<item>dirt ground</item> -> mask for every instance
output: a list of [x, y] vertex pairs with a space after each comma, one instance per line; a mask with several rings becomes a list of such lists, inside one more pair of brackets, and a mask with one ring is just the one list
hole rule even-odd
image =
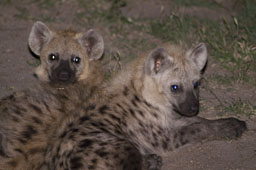
[[[87, 17], [79, 18], [77, 14], [82, 11], [82, 7], [74, 0], [61, 0], [56, 4], [52, 4], [47, 1], [38, 1], [38, 3], [32, 0], [26, 0], [17, 2], [5, 0], [0, 3], [0, 88], [0, 98], [18, 90], [26, 88], [33, 88], [33, 84], [38, 83], [33, 76], [33, 71], [39, 60], [33, 56], [28, 50], [27, 41], [30, 30], [34, 22], [38, 20], [44, 21], [48, 26], [56, 28], [72, 28], [80, 30], [86, 30], [90, 28], [94, 28], [100, 32], [104, 38], [106, 46], [106, 55], [117, 49], [121, 54], [127, 51], [120, 48], [117, 44], [121, 43], [117, 35], [110, 33], [110, 27], [103, 25], [99, 19], [95, 18], [96, 22], [92, 22]], [[169, 153], [164, 159], [164, 163], [163, 170], [172, 170], [176, 169], [181, 170], [256, 170], [256, 113], [250, 116], [244, 115], [236, 115], [222, 112], [219, 106], [226, 105], [238, 100], [247, 101], [256, 107], [256, 87], [249, 84], [239, 83], [230, 85], [220, 84], [216, 84], [209, 80], [216, 75], [226, 75], [225, 70], [221, 67], [209, 55], [209, 60], [205, 75], [205, 79], [202, 83], [201, 94], [201, 105], [202, 107], [200, 115], [212, 119], [222, 117], [235, 116], [246, 121], [248, 125], [248, 130], [239, 140], [216, 141], [201, 143], [191, 146]], [[122, 9], [122, 15], [131, 18], [149, 18], [156, 19], [165, 15], [170, 15], [172, 1], [162, 0], [157, 1], [150, 0], [146, 1], [140, 0], [131, 0], [126, 7]], [[225, 11], [206, 11], [199, 8], [188, 9], [183, 8], [178, 11], [182, 14], [194, 15], [200, 17], [205, 16], [207, 13], [214, 16], [213, 19], [225, 17], [229, 18], [231, 14]], [[134, 38], [137, 36], [143, 36], [156, 43], [162, 41], [146, 34], [131, 30], [127, 36]], [[111, 65], [107, 58], [102, 61]], [[78, 21], [83, 19], [83, 25]], [[106, 0], [106, 8], [109, 8], [108, 4]], [[142, 8], [145, 4], [148, 9]]]

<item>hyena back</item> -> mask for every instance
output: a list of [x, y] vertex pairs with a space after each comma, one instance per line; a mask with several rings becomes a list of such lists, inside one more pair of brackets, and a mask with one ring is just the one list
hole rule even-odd
[[54, 132], [55, 136], [49, 141], [44, 164], [50, 170], [57, 170], [70, 169], [85, 170], [92, 169], [96, 170], [104, 169], [129, 170], [142, 169], [142, 156], [154, 154], [161, 155], [186, 145], [205, 140], [232, 138], [240, 137], [246, 129], [245, 122], [232, 118], [212, 120], [208, 120], [197, 116], [199, 109], [199, 94], [198, 83], [200, 79], [200, 73], [207, 61], [207, 52], [205, 44], [201, 43], [191, 50], [184, 52], [176, 47], [158, 48], [154, 50], [146, 57], [139, 58], [113, 79], [105, 88], [100, 100], [86, 104], [82, 108], [73, 110], [82, 114], [78, 117], [74, 117], [64, 121], [62, 125]]
[[[77, 114], [68, 111], [79, 106], [81, 101], [86, 102], [97, 93], [97, 89], [103, 80], [103, 74], [100, 65], [93, 60], [99, 59], [103, 53], [104, 45], [102, 37], [92, 29], [86, 32], [77, 32], [70, 30], [52, 31], [46, 25], [41, 22], [36, 22], [33, 26], [29, 38], [29, 45], [31, 49], [35, 54], [40, 55], [41, 63], [36, 72], [39, 79], [45, 82], [30, 89], [15, 93], [5, 98], [1, 99], [0, 104], [0, 170], [10, 170], [14, 169], [19, 170], [28, 170], [39, 169], [44, 158], [43, 154], [47, 145], [49, 139], [51, 139], [53, 129], [58, 128], [63, 119], [68, 117], [72, 114]], [[56, 88], [48, 88], [48, 84], [55, 87], [61, 87], [60, 89]]]

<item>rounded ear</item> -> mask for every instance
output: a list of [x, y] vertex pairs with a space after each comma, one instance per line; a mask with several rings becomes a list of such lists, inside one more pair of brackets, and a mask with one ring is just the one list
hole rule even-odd
[[89, 60], [95, 60], [100, 59], [103, 54], [104, 50], [104, 42], [102, 36], [98, 33], [92, 29], [90, 29], [87, 33], [83, 34], [79, 39], [80, 43], [86, 48], [88, 56], [89, 56]]
[[149, 75], [155, 75], [163, 72], [169, 68], [172, 64], [172, 58], [168, 55], [167, 51], [163, 48], [156, 48], [148, 55], [144, 64], [145, 73]]
[[203, 43], [199, 43], [196, 47], [190, 50], [189, 49], [188, 56], [188, 57], [192, 59], [200, 70], [201, 70], [205, 67], [207, 60], [207, 49], [205, 44]]
[[48, 42], [52, 35], [52, 32], [50, 30], [43, 22], [37, 21], [37, 23], [36, 21], [32, 27], [31, 31], [29, 35], [28, 42], [30, 48], [33, 53], [39, 56], [42, 48], [45, 43]]

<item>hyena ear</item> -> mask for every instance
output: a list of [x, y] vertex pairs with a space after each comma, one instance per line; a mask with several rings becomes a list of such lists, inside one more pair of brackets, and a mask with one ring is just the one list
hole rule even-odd
[[104, 42], [102, 36], [98, 33], [92, 29], [91, 28], [88, 32], [82, 35], [79, 40], [82, 45], [87, 49], [88, 57], [89, 55], [89, 60], [95, 60], [100, 59], [103, 54], [104, 50]]
[[205, 67], [207, 60], [207, 49], [205, 44], [203, 43], [199, 43], [196, 47], [190, 50], [189, 50], [188, 54], [188, 58], [189, 56], [195, 63], [200, 70], [201, 70]]
[[168, 69], [171, 66], [172, 62], [172, 58], [168, 55], [167, 51], [163, 48], [156, 48], [150, 53], [146, 59], [144, 66], [145, 72], [146, 74], [151, 75], [155, 75], [159, 73], [161, 73]]
[[52, 33], [48, 27], [43, 23], [39, 21], [36, 21], [32, 27], [31, 31], [29, 35], [28, 42], [30, 48], [33, 53], [39, 56], [40, 54], [40, 52], [44, 44], [49, 41], [52, 36]]

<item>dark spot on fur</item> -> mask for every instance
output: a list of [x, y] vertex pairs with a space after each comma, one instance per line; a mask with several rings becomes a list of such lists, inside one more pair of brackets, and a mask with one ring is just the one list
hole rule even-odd
[[36, 124], [40, 124], [41, 126], [42, 122], [39, 118], [35, 117], [32, 117], [32, 119]]
[[110, 117], [114, 119], [119, 122], [121, 121], [120, 118], [119, 118], [116, 116], [112, 114], [110, 114]]
[[96, 150], [95, 153], [99, 156], [103, 158], [107, 156], [109, 154], [107, 152], [103, 151], [102, 147], [101, 149]]
[[64, 164], [63, 162], [60, 162], [59, 166], [62, 168]]
[[80, 120], [80, 124], [84, 123], [85, 121], [90, 120], [90, 117], [88, 116], [82, 116], [81, 118], [80, 116], [79, 122]]
[[99, 112], [102, 114], [105, 114], [108, 109], [109, 111], [109, 107], [106, 105], [104, 105], [99, 108]]
[[19, 121], [19, 119], [17, 117], [13, 116], [12, 115], [12, 119], [13, 121], [18, 123]]
[[96, 159], [92, 159], [91, 163], [92, 162], [94, 164], [96, 164], [98, 160]]
[[78, 128], [74, 128], [70, 130], [72, 131], [70, 132], [75, 133], [79, 131], [79, 129]]
[[152, 146], [155, 148], [157, 148], [159, 146], [158, 142], [152, 142]]
[[50, 112], [50, 109], [48, 105], [44, 100], [43, 103], [48, 112]]
[[26, 144], [28, 142], [22, 138], [19, 138], [18, 141], [23, 144]]
[[129, 94], [129, 90], [128, 87], [125, 86], [125, 87], [123, 91], [123, 95], [126, 96]]
[[27, 154], [22, 150], [18, 148], [15, 148], [14, 150], [19, 153], [23, 155], [26, 160], [27, 160]]
[[137, 117], [135, 115], [135, 112], [130, 108], [129, 107], [129, 111], [133, 117]]
[[177, 143], [176, 145], [175, 143], [175, 148], [179, 148], [180, 145]]
[[144, 101], [144, 103], [146, 106], [151, 108], [153, 106], [151, 104], [146, 101]]
[[94, 165], [89, 165], [88, 168], [89, 170], [93, 170], [95, 168]]
[[176, 132], [174, 135], [174, 139], [175, 139], [179, 136], [178, 135]]
[[43, 114], [42, 110], [37, 106], [33, 104], [28, 105], [36, 112], [39, 114]]
[[22, 116], [23, 114], [20, 110], [18, 106], [16, 106], [15, 110], [14, 108], [14, 113], [17, 115]]
[[184, 145], [190, 142], [187, 140], [182, 139], [181, 141], [180, 141], [182, 145]]
[[135, 96], [134, 94], [134, 98], [137, 102], [141, 102], [141, 101], [136, 94]]
[[82, 158], [80, 157], [74, 157], [70, 159], [70, 165], [72, 170], [79, 169], [83, 167], [82, 160]]
[[85, 139], [79, 142], [79, 147], [81, 148], [85, 148], [91, 146], [93, 142], [91, 141], [93, 140]]
[[94, 110], [96, 106], [94, 105], [96, 104], [91, 104], [86, 107], [85, 108], [86, 113], [87, 111]]
[[138, 106], [135, 100], [133, 99], [132, 98], [131, 103], [132, 103], [134, 107], [138, 107]]
[[35, 129], [36, 128], [30, 125], [29, 124], [26, 128], [26, 130], [22, 133], [24, 134], [22, 134], [25, 139], [31, 139], [33, 135], [37, 134], [37, 130]]
[[180, 130], [180, 135], [182, 138], [185, 134], [185, 132], [181, 131]]
[[140, 110], [138, 110], [138, 113], [143, 117], [144, 117], [144, 113]]
[[21, 149], [15, 148], [14, 150], [19, 153], [24, 154], [24, 153]]
[[193, 130], [192, 130], [189, 132], [193, 135], [195, 135], [196, 132]]
[[158, 116], [157, 114], [153, 112], [152, 114], [157, 120]]
[[68, 139], [72, 140], [74, 138], [74, 134], [72, 132], [68, 137]]
[[6, 107], [4, 107], [2, 111], [4, 113], [8, 112], [8, 108]]
[[167, 150], [168, 148], [168, 143], [166, 141], [162, 141], [162, 145], [163, 149]]
[[67, 132], [65, 131], [61, 133], [63, 134], [60, 135], [60, 138], [64, 138], [67, 134]]
[[69, 129], [70, 128], [73, 126], [73, 122], [70, 122], [68, 125]]

